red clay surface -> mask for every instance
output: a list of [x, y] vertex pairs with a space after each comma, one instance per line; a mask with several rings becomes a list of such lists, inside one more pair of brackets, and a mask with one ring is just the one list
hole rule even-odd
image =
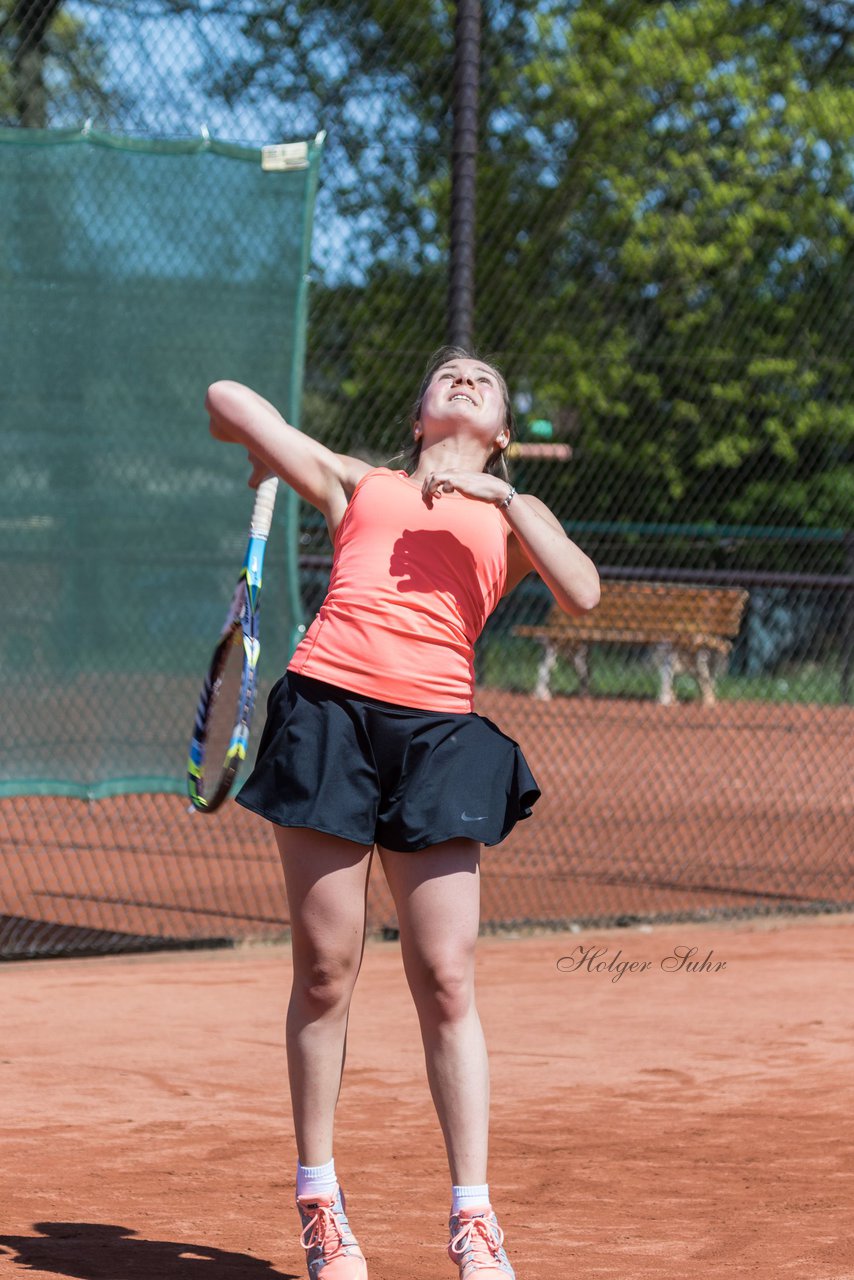
[[[531, 818], [484, 858], [483, 921], [535, 922], [612, 919], [735, 909], [805, 908], [818, 903], [854, 905], [852, 858], [854, 819], [854, 708], [727, 702], [710, 709], [691, 702], [665, 708], [645, 701], [558, 698], [544, 705], [526, 696], [481, 689], [477, 709], [522, 743], [544, 793]], [[39, 921], [101, 933], [65, 935], [66, 945], [123, 946], [130, 934], [191, 938], [279, 936], [289, 920], [277, 857], [267, 825], [230, 802], [211, 818], [187, 814], [187, 803], [178, 796], [130, 796], [91, 803], [44, 796], [0, 801], [0, 916], [0, 950], [20, 954], [39, 945]], [[395, 924], [384, 882], [375, 878], [370, 901], [371, 927]]]
[[[492, 1192], [520, 1280], [734, 1280], [852, 1280], [851, 1215], [854, 1193], [851, 972], [854, 965], [854, 917], [836, 915], [790, 921], [666, 926], [481, 941], [478, 999], [491, 1051], [493, 1090]], [[248, 1280], [304, 1276], [291, 1202], [294, 1157], [282, 1040], [290, 961], [286, 947], [267, 945], [222, 952], [27, 962], [3, 968], [2, 1135], [0, 1270], [4, 1276], [98, 1280]], [[443, 1252], [449, 1191], [440, 1136], [428, 1094], [417, 1028], [395, 944], [369, 944], [353, 1008], [335, 1155], [373, 1280], [440, 1280], [455, 1274]], [[645, 972], [559, 971], [558, 960], [595, 946], [607, 949], [603, 961], [650, 962]], [[668, 971], [662, 964], [679, 947], [695, 946], [698, 972]]]

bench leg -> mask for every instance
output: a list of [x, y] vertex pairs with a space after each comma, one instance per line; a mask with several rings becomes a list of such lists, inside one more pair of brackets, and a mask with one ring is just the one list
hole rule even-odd
[[557, 646], [549, 642], [545, 642], [543, 646], [543, 654], [538, 668], [537, 679], [534, 695], [537, 699], [545, 701], [551, 699], [550, 686], [550, 679], [557, 657]]
[[588, 646], [582, 645], [572, 651], [572, 659], [574, 668], [579, 681], [579, 695], [583, 697], [589, 696], [589, 679]]
[[697, 651], [695, 660], [698, 683], [700, 687], [703, 706], [714, 706], [717, 702], [711, 668], [710, 653], [708, 649], [702, 648]]
[[661, 705], [671, 705], [674, 700], [673, 686], [674, 664], [674, 655], [673, 646], [668, 643], [663, 643], [656, 646], [656, 655], [660, 681], [659, 692], [657, 701]]

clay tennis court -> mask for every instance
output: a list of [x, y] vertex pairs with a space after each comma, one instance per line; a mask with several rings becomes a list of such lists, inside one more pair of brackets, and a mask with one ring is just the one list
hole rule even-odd
[[[854, 1276], [851, 1039], [852, 916], [832, 915], [805, 919], [597, 930], [481, 941], [478, 997], [492, 1056], [493, 1130], [490, 1179], [519, 1279], [617, 1280], [850, 1279]], [[94, 1280], [249, 1280], [305, 1275], [290, 1201], [295, 1163], [283, 1046], [283, 1020], [291, 966], [286, 946], [257, 945], [226, 951], [20, 963], [4, 969], [2, 1228], [2, 1274]], [[455, 1274], [443, 1252], [448, 1186], [439, 1131], [430, 1105], [417, 1030], [395, 943], [370, 943], [353, 1006], [347, 1069], [339, 1111], [336, 1157], [373, 1280], [438, 1280]], [[567, 965], [592, 946], [606, 948], [603, 961], [650, 963], [621, 976]], [[699, 971], [667, 970], [676, 948], [693, 946]], [[404, 1235], [419, 1262], [401, 1271], [397, 1246]]]
[[[483, 913], [484, 924], [596, 922], [742, 911], [834, 909], [854, 904], [851, 854], [854, 819], [854, 708], [725, 701], [708, 709], [695, 702], [666, 707], [640, 700], [557, 698], [545, 704], [523, 695], [485, 689], [478, 691], [477, 709], [522, 743], [543, 792], [532, 819], [519, 824], [508, 840], [484, 856]], [[118, 797], [89, 804], [65, 798], [32, 796], [0, 801], [0, 870], [3, 892], [0, 945], [7, 955], [38, 954], [50, 949], [109, 951], [171, 940], [281, 937], [289, 921], [278, 858], [267, 825], [231, 802], [211, 818], [187, 814], [187, 801], [176, 795]], [[383, 880], [373, 876], [368, 918], [372, 929], [394, 928], [394, 912]], [[167, 684], [163, 698], [178, 706], [193, 706], [188, 688]], [[158, 713], [140, 705], [140, 739], [158, 724]], [[100, 698], [111, 697], [109, 682], [99, 682]]]
[[[853, 710], [727, 702], [711, 709], [613, 700], [536, 702], [525, 696], [483, 690], [478, 709], [521, 740], [544, 791], [534, 818], [483, 859], [484, 922], [519, 921], [524, 929], [480, 941], [479, 1002], [491, 1049], [493, 1086], [492, 1188], [520, 1280], [605, 1278], [854, 1280], [849, 1208], [854, 1199], [854, 1159], [845, 1137], [852, 1111], [850, 978], [854, 956], [851, 861]], [[281, 873], [266, 825], [231, 804], [212, 820], [189, 817], [181, 796], [125, 796], [93, 803], [32, 795], [0, 802], [0, 840], [7, 914], [0, 935], [18, 947], [104, 950], [205, 938], [237, 943], [231, 950], [17, 962], [1, 970], [4, 999], [0, 1272], [87, 1280], [244, 1280], [305, 1275], [291, 1201], [295, 1161], [282, 1039], [290, 969]], [[444, 1156], [397, 944], [371, 940], [354, 1003], [335, 1155], [373, 1280], [399, 1280], [398, 1242], [403, 1232], [422, 1252], [405, 1280], [453, 1276], [443, 1248], [448, 1191]], [[377, 874], [369, 901], [372, 930], [395, 925], [388, 893]], [[706, 913], [835, 910], [836, 913], [697, 923]], [[646, 918], [656, 923], [605, 929], [592, 920]], [[695, 973], [668, 959], [693, 946]], [[640, 965], [615, 980], [608, 963]], [[693, 923], [657, 922], [689, 912]]]

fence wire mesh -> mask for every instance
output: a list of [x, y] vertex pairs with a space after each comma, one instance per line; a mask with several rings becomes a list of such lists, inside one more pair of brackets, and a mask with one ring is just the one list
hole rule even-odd
[[[550, 634], [549, 595], [531, 578], [494, 615], [477, 651], [479, 709], [521, 740], [545, 793], [535, 818], [484, 860], [484, 924], [620, 919], [739, 910], [826, 909], [851, 904], [854, 813], [851, 687], [854, 640], [854, 383], [851, 357], [854, 103], [850, 7], [837, 3], [743, 0], [560, 0], [488, 0], [482, 14], [475, 341], [507, 374], [521, 428], [514, 481], [544, 498], [595, 562], [619, 603], [620, 584], [661, 584], [596, 638]], [[302, 426], [334, 448], [384, 463], [408, 436], [407, 410], [428, 355], [446, 336], [454, 5], [368, 0], [220, 4], [183, 0], [0, 0], [0, 120], [13, 128], [80, 128], [162, 137], [213, 136], [252, 145], [328, 133], [316, 218]], [[0, 804], [8, 904], [7, 953], [280, 932], [288, 918], [267, 836], [236, 817], [188, 828], [175, 797], [126, 797], [95, 803], [18, 797]], [[686, 627], [690, 590], [747, 592], [736, 634], [693, 647], [678, 626], [661, 636], [663, 586]], [[322, 521], [302, 510], [299, 579], [307, 619], [322, 599], [331, 554]], [[379, 880], [371, 893], [371, 924], [392, 928], [392, 909]]]

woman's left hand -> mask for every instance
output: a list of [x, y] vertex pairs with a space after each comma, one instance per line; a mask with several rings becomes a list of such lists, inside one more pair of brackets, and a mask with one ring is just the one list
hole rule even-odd
[[510, 490], [510, 484], [499, 477], [485, 472], [451, 470], [438, 470], [429, 474], [422, 485], [422, 495], [428, 506], [432, 505], [433, 500], [441, 497], [443, 493], [451, 493], [456, 492], [475, 500], [497, 504], [505, 500]]

